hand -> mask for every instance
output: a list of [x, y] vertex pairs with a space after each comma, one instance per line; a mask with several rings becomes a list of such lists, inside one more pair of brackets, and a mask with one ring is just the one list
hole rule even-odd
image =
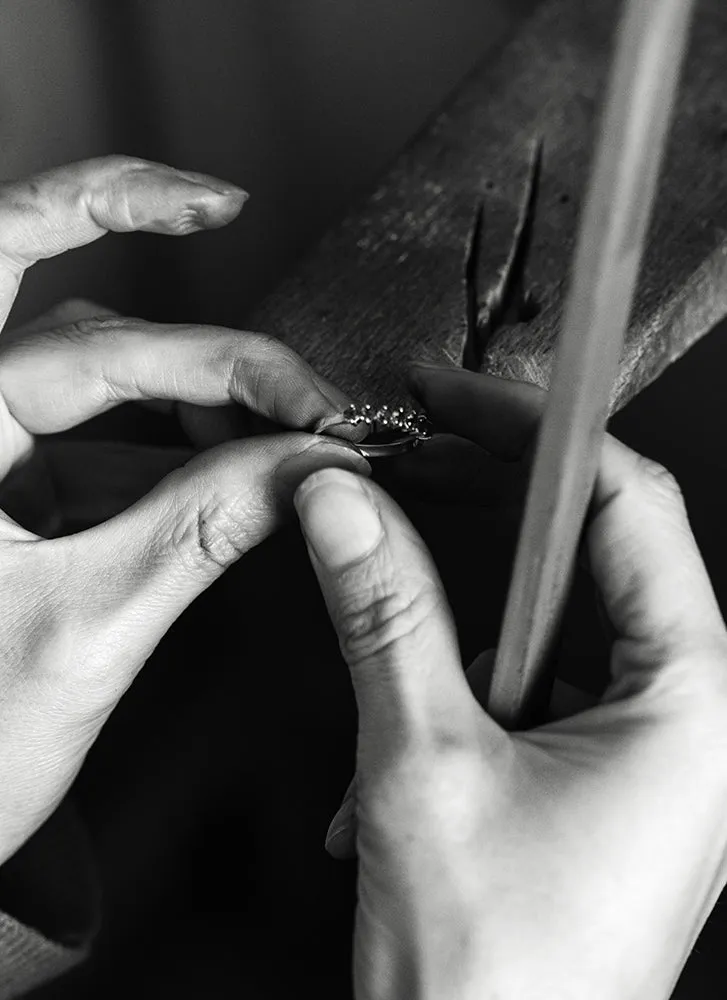
[[[31, 530], [47, 538], [76, 532], [107, 520], [137, 501], [171, 471], [186, 463], [197, 452], [221, 443], [274, 429], [276, 424], [235, 402], [217, 406], [203, 405], [179, 399], [136, 399], [133, 405], [137, 408], [130, 423], [138, 436], [153, 419], [150, 410], [164, 413], [177, 421], [190, 444], [152, 445], [124, 440], [122, 426], [119, 440], [79, 439], [58, 433], [34, 438], [32, 451], [0, 482], [0, 507]], [[155, 325], [121, 317], [116, 311], [88, 300], [74, 299], [61, 303], [20, 327], [5, 331], [0, 349], [8, 355], [10, 343], [21, 343], [26, 356], [36, 357], [40, 345], [56, 345], [78, 336], [106, 336], [112, 327], [141, 327], [150, 332]], [[328, 396], [336, 412], [348, 402], [344, 395], [309, 368], [306, 376], [314, 379], [323, 393]], [[330, 433], [355, 440], [360, 431], [340, 423]], [[226, 331], [227, 335], [239, 340], [243, 334]], [[271, 340], [276, 355], [286, 354]], [[294, 370], [303, 363], [294, 358]], [[198, 328], [200, 337], [210, 332]], [[337, 412], [330, 422], [340, 420]], [[317, 431], [325, 428], [325, 418]]]
[[[7, 859], [42, 823], [63, 796], [109, 713], [175, 618], [237, 558], [268, 535], [281, 520], [297, 483], [311, 471], [330, 465], [367, 472], [368, 465], [351, 446], [312, 434], [337, 420], [347, 399], [287, 348], [267, 337], [216, 328], [168, 326], [112, 316], [94, 317], [53, 325], [45, 323], [0, 337], [0, 479], [18, 476], [32, 464], [37, 434], [53, 435], [125, 400], [178, 400], [208, 408], [233, 403], [292, 431], [228, 442], [194, 457], [117, 516], [89, 530], [49, 540], [31, 532], [0, 510], [0, 863]], [[121, 156], [75, 165], [0, 187], [0, 325], [5, 322], [24, 269], [36, 260], [94, 240], [109, 230], [182, 234], [226, 224], [239, 213], [245, 193], [215, 179]]]
[[[592, 572], [616, 634], [610, 686], [598, 706], [526, 732], [506, 733], [489, 718], [467, 683], [447, 602], [429, 555], [399, 508], [378, 487], [349, 473], [331, 470], [314, 473], [297, 491], [296, 504], [313, 562], [353, 680], [359, 711], [356, 793], [358, 873], [354, 976], [357, 998], [582, 998], [597, 1000], [666, 998], [727, 878], [727, 635], [677, 487], [668, 473], [609, 437], [605, 442], [586, 541]], [[418, 372], [416, 390], [436, 422], [496, 453], [523, 451], [537, 415], [538, 390], [461, 371]]]

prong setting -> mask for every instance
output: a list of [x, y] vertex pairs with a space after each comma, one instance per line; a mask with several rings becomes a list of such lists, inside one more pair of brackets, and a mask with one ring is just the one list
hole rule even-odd
[[[411, 450], [432, 437], [433, 428], [425, 413], [400, 405], [392, 408], [387, 403], [376, 408], [367, 403], [361, 405], [353, 404], [346, 409], [343, 414], [345, 422], [357, 426], [363, 424], [369, 429], [369, 438], [357, 445], [358, 450], [367, 457], [388, 457]], [[375, 440], [376, 435], [381, 435], [385, 439], [381, 441]]]

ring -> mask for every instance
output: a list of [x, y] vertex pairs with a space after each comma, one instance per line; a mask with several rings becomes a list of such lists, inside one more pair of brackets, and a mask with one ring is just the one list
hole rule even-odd
[[369, 429], [369, 437], [364, 441], [355, 445], [357, 449], [365, 458], [389, 457], [412, 451], [424, 441], [431, 439], [433, 430], [430, 420], [425, 413], [400, 406], [391, 408], [386, 404], [376, 409], [369, 404], [358, 405], [353, 404], [344, 411], [344, 422], [354, 425], [365, 424]]

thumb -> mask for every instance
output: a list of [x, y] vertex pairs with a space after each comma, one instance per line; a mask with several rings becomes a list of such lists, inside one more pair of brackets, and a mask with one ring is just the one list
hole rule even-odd
[[123, 649], [132, 677], [182, 610], [242, 555], [267, 537], [279, 524], [291, 506], [294, 489], [309, 473], [333, 465], [368, 474], [371, 467], [352, 445], [337, 440], [299, 433], [283, 433], [227, 443], [198, 455], [166, 477], [142, 499], [112, 519], [80, 533], [43, 543], [55, 547], [64, 573], [63, 588], [75, 619], [81, 612], [86, 632], [91, 629], [104, 645]]
[[[347, 860], [356, 857], [356, 776], [354, 775], [344, 794], [341, 805], [335, 814], [329, 826], [325, 840], [326, 851], [336, 860]], [[496, 650], [490, 649], [478, 655], [466, 670], [466, 679], [472, 693], [479, 704], [486, 709], [488, 692], [493, 671]]]
[[425, 545], [397, 505], [379, 487], [348, 472], [330, 468], [308, 477], [296, 492], [295, 502], [310, 554], [352, 678], [359, 711], [358, 778], [363, 782], [413, 753], [463, 744], [482, 723], [482, 714], [471, 695], [462, 668], [453, 618], [438, 575]]

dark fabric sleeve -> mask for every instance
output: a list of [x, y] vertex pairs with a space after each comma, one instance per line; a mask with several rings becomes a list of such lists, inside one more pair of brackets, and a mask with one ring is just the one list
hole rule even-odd
[[35, 987], [62, 974], [85, 958], [98, 925], [100, 902], [98, 885], [85, 832], [69, 801], [65, 800], [55, 812], [22, 848], [0, 868], [0, 1000], [22, 997]]

